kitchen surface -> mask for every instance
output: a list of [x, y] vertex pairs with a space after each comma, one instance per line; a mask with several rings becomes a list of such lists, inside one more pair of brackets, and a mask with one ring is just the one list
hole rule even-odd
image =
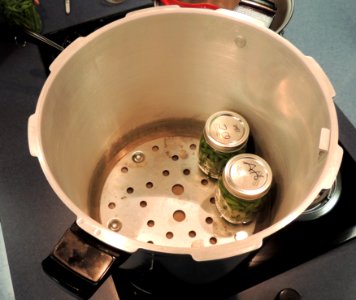
[[[29, 116], [34, 113], [39, 94], [48, 74], [48, 65], [59, 52], [38, 43], [26, 36], [17, 39], [10, 33], [0, 28], [0, 140], [0, 300], [45, 299], [75, 299], [50, 279], [42, 270], [41, 263], [50, 253], [67, 228], [76, 220], [76, 216], [61, 202], [48, 183], [36, 158], [30, 155], [27, 138], [27, 124]], [[313, 248], [299, 260], [289, 264], [286, 253], [280, 252], [276, 259], [276, 271], [247, 280], [243, 285], [237, 275], [233, 275], [239, 288], [234, 290], [234, 281], [229, 281], [228, 291], [212, 299], [264, 299], [299, 299], [295, 291], [305, 299], [354, 299], [356, 292], [356, 261], [354, 257], [356, 249], [356, 222], [350, 211], [355, 208], [355, 197], [352, 192], [356, 155], [356, 18], [356, 1], [349, 1], [345, 4], [329, 0], [300, 1], [296, 0], [292, 18], [283, 33], [284, 38], [290, 41], [306, 55], [311, 56], [318, 62], [330, 79], [336, 92], [335, 102], [338, 114], [339, 130], [339, 141], [346, 152], [342, 169], [345, 186], [341, 193], [343, 204], [349, 212], [344, 215], [340, 211], [327, 227], [315, 226], [315, 235], [330, 236], [330, 242]], [[127, 12], [152, 6], [154, 1], [126, 0], [119, 4], [109, 3], [103, 0], [71, 0], [70, 14], [66, 14], [64, 0], [42, 0], [38, 8], [43, 24], [42, 34], [59, 42], [69, 36], [69, 40], [124, 16]], [[117, 288], [129, 284], [124, 281], [116, 285], [110, 276], [93, 296], [94, 300], [119, 298]], [[290, 239], [290, 247], [299, 248], [298, 239], [286, 232], [285, 238]], [[135, 299], [152, 299], [139, 296], [141, 292], [133, 292]], [[312, 241], [313, 236], [305, 234], [305, 242]], [[131, 299], [124, 291], [120, 299]], [[174, 298], [169, 293], [164, 299]], [[282, 262], [277, 268], [278, 256]], [[192, 293], [199, 295], [199, 288]], [[304, 236], [299, 236], [302, 244]], [[303, 225], [303, 230], [309, 227]], [[253, 277], [253, 272], [247, 275]], [[269, 268], [273, 268], [273, 261]]]

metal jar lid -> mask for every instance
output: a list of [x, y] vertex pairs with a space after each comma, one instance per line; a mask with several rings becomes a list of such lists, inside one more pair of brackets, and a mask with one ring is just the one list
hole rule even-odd
[[207, 119], [204, 130], [204, 136], [207, 143], [209, 145], [214, 149], [221, 152], [233, 152], [238, 150], [242, 148], [246, 143], [248, 139], [250, 130], [247, 122], [242, 116], [237, 113], [230, 111], [220, 111], [212, 115]]
[[244, 153], [245, 154], [240, 154], [233, 157], [227, 162], [222, 175], [223, 186], [233, 195], [244, 200], [255, 200], [261, 198], [269, 191], [272, 183], [272, 171], [268, 163], [260, 157], [254, 154]]

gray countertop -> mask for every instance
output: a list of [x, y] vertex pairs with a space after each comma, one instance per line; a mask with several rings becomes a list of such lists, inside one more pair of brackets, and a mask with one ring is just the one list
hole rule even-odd
[[355, 83], [356, 75], [356, 20], [355, 16], [356, 10], [356, 1], [348, 1], [342, 4], [338, 1], [324, 0], [320, 0], [306, 1], [296, 0], [294, 13], [292, 18], [285, 31], [284, 37], [294, 44], [305, 54], [313, 57], [320, 65], [328, 76], [332, 83], [336, 92], [335, 102], [338, 106], [345, 114], [355, 128], [356, 126], [356, 87]]
[[[0, 218], [15, 295], [17, 300], [44, 299], [74, 299], [57, 287], [42, 271], [40, 263], [49, 253], [62, 234], [75, 219], [74, 215], [66, 208], [53, 192], [47, 182], [36, 160], [30, 156], [27, 144], [27, 119], [34, 112], [38, 96], [46, 77], [37, 47], [31, 44], [22, 49], [11, 42], [0, 41]], [[356, 124], [356, 56], [356, 19], [353, 15], [356, 11], [356, 1], [348, 1], [347, 4], [329, 0], [325, 1], [319, 0], [307, 1], [297, 0], [295, 4], [295, 13], [285, 32], [284, 36], [306, 54], [315, 58], [326, 72], [334, 86], [337, 93], [335, 102], [340, 110], [340, 138], [348, 147], [356, 158], [355, 128]], [[265, 282], [237, 295], [235, 299], [272, 299], [280, 288], [293, 287], [301, 291], [305, 299], [353, 299], [356, 292], [356, 268], [349, 262], [354, 262], [354, 254], [356, 250], [356, 241], [354, 240], [320, 257]], [[45, 27], [49, 32], [70, 22], [63, 13], [59, 13], [64, 1], [57, 1], [50, 4], [59, 7], [55, 14], [58, 21], [54, 22], [51, 13], [53, 6], [45, 8], [49, 24]], [[94, 297], [94, 299], [111, 299], [115, 298], [109, 281]], [[90, 7], [89, 0], [84, 12], [91, 18], [100, 17], [108, 7], [98, 7], [99, 15], [92, 12], [99, 0]], [[83, 1], [73, 1], [73, 19], [81, 17], [77, 7], [78, 3]]]

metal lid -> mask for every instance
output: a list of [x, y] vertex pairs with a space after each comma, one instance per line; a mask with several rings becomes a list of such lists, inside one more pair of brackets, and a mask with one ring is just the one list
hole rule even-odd
[[225, 187], [232, 195], [245, 200], [253, 200], [258, 199], [265, 195], [270, 189], [272, 182], [272, 171], [268, 163], [260, 157], [254, 154], [248, 154], [244, 153], [233, 157], [228, 161], [224, 169], [222, 177], [223, 183]]
[[206, 122], [204, 130], [204, 136], [207, 143], [214, 149], [218, 151], [225, 152], [233, 152], [240, 149], [247, 141], [250, 131], [249, 126], [246, 120], [240, 115], [234, 112], [230, 111], [220, 111], [210, 116]]
[[259, 24], [268, 28], [269, 28], [271, 24], [276, 13], [276, 7], [274, 3], [267, 0], [241, 0], [235, 10], [239, 14], [241, 14], [250, 17]]

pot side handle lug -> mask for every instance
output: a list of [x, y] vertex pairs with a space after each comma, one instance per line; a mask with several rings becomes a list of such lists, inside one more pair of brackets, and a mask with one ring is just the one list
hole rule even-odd
[[28, 143], [30, 154], [35, 157], [39, 156], [38, 155], [38, 138], [36, 134], [37, 130], [36, 131], [37, 121], [37, 116], [34, 114], [33, 114], [29, 117], [28, 122], [28, 129], [27, 127], [28, 132], [27, 137], [28, 135]]
[[130, 255], [127, 253], [121, 252], [101, 242], [81, 229], [75, 222], [64, 234], [48, 257], [42, 261], [42, 268], [47, 275], [74, 296], [80, 299], [89, 299], [95, 293], [108, 277], [113, 269], [119, 264], [124, 262]]
[[343, 155], [343, 148], [340, 146], [338, 144], [331, 158], [331, 163], [327, 174], [328, 175], [323, 178], [322, 188], [325, 189], [330, 189], [334, 183], [336, 179], [340, 169], [342, 161]]

